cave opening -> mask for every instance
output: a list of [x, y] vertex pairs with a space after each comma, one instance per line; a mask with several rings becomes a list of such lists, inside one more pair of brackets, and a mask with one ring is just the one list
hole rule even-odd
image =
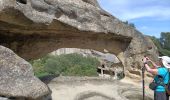
[[15, 0], [18, 2], [23, 4], [27, 4], [27, 0]]
[[124, 77], [124, 69], [122, 64], [118, 58], [113, 54], [108, 53], [104, 53], [90, 49], [69, 48], [68, 48], [61, 48], [48, 54], [42, 58], [35, 60], [30, 61], [33, 67], [35, 75], [39, 77], [42, 81], [46, 81], [45, 80], [49, 81], [56, 77], [61, 76], [78, 76], [82, 77], [87, 76], [92, 77], [96, 77], [108, 79], [123, 79]]

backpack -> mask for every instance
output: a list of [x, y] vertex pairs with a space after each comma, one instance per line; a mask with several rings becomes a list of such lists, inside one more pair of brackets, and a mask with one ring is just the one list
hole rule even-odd
[[[169, 92], [169, 95], [170, 95], [170, 74], [169, 74], [169, 79], [167, 84], [164, 84], [164, 79], [169, 72], [169, 71], [165, 74], [165, 76], [163, 77], [159, 75], [157, 75], [158, 76], [158, 79], [156, 83], [154, 79], [149, 85], [149, 87], [151, 90], [155, 90], [157, 88], [157, 86], [160, 86], [161, 85], [161, 86], [164, 86], [167, 92]], [[168, 90], [169, 90], [169, 91]]]
[[169, 95], [170, 97], [170, 71], [169, 74], [169, 80], [167, 84], [166, 85], [166, 91], [167, 95]]
[[[149, 84], [149, 88], [152, 90], [154, 90], [158, 87], [156, 86], [160, 86], [160, 85], [165, 87], [165, 85], [163, 81], [164, 79], [162, 76], [158, 75], [158, 81], [156, 83], [154, 80]], [[166, 76], [166, 75], [165, 74], [165, 76]], [[170, 88], [170, 85], [169, 86]]]

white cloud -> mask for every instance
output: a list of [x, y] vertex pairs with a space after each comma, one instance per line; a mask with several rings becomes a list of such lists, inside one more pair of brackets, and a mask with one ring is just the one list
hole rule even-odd
[[129, 20], [141, 18], [145, 17], [154, 18], [157, 20], [170, 20], [170, 0], [106, 0], [99, 0], [102, 5], [105, 6], [106, 10], [109, 11], [115, 16], [121, 19], [122, 20]]
[[149, 29], [147, 26], [141, 26], [140, 28], [144, 30]]
[[118, 17], [119, 17], [123, 20], [130, 20], [139, 18], [148, 17], [158, 19], [169, 19], [170, 17], [170, 8], [160, 7], [146, 7], [144, 8], [138, 8], [132, 11], [129, 10], [125, 12], [123, 10], [119, 15], [118, 13]]

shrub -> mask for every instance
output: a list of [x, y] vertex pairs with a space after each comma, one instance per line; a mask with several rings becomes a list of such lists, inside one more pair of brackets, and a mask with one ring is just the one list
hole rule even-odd
[[99, 63], [99, 61], [95, 58], [89, 56], [87, 57], [81, 56], [83, 55], [72, 53], [74, 54], [64, 54], [57, 56], [49, 56], [49, 55], [38, 60], [32, 61], [32, 66], [33, 64], [34, 71], [37, 76], [47, 75], [50, 74], [55, 75], [59, 75], [61, 74], [67, 76], [96, 76], [97, 74], [97, 67]]

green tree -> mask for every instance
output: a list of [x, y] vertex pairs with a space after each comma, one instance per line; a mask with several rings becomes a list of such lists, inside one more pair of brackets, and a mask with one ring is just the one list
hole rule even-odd
[[161, 35], [160, 41], [161, 43], [163, 48], [169, 50], [170, 50], [170, 32], [162, 32]]
[[129, 23], [128, 21], [124, 21], [123, 23], [130, 26], [134, 28], [136, 28], [135, 24], [133, 23]]
[[151, 38], [155, 45], [157, 46], [160, 56], [170, 56], [170, 47], [169, 49], [170, 43], [170, 33], [167, 32], [167, 33], [162, 32], [161, 35], [161, 37], [160, 38], [152, 37]]

